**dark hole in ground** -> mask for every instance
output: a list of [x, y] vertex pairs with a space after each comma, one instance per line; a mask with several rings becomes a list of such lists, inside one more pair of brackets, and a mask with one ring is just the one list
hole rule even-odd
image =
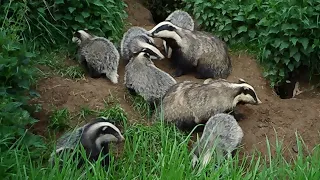
[[290, 73], [288, 79], [284, 81], [284, 82], [280, 84], [275, 86], [274, 89], [278, 96], [282, 99], [289, 99], [293, 97], [293, 92], [295, 88], [296, 83], [299, 81], [309, 82], [308, 81], [308, 67], [304, 67], [304, 66], [295, 70], [294, 72]]
[[293, 94], [294, 86], [295, 88], [295, 81], [289, 81], [285, 82], [279, 85], [275, 86], [274, 85], [274, 89], [278, 96], [282, 99], [288, 99], [292, 98]]

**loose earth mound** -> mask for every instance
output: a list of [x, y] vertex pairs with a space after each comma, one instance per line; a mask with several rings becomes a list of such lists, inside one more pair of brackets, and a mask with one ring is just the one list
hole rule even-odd
[[[239, 78], [243, 78], [256, 89], [258, 95], [263, 103], [257, 106], [249, 105], [239, 106], [240, 112], [244, 114], [244, 119], [238, 122], [244, 131], [243, 148], [243, 152], [250, 152], [256, 148], [263, 153], [266, 153], [266, 135], [272, 144], [274, 144], [276, 136], [283, 141], [283, 145], [287, 150], [285, 154], [288, 155], [296, 153], [295, 136], [296, 130], [302, 136], [307, 146], [310, 148], [319, 143], [320, 115], [320, 93], [319, 89], [303, 93], [292, 99], [280, 99], [273, 90], [269, 87], [269, 83], [263, 78], [260, 67], [253, 58], [243, 53], [231, 55], [233, 71], [228, 79], [235, 82]], [[136, 110], [133, 109], [128, 100], [128, 94], [123, 84], [124, 72], [124, 65], [120, 63], [119, 72], [120, 79], [118, 85], [113, 85], [108, 79], [93, 79], [87, 76], [82, 80], [75, 81], [56, 76], [44, 79], [39, 82], [37, 89], [40, 93], [41, 97], [36, 101], [43, 105], [43, 111], [36, 115], [40, 120], [35, 129], [39, 133], [45, 136], [48, 117], [50, 114], [52, 105], [61, 108], [66, 108], [72, 113], [78, 112], [82, 106], [87, 106], [93, 109], [102, 108], [104, 103], [103, 99], [111, 95], [117, 97], [120, 101], [121, 107], [127, 112], [129, 122], [145, 122]], [[149, 30], [154, 26], [150, 12], [138, 2], [134, 0], [127, 0], [129, 17], [128, 20], [132, 25], [141, 26]], [[172, 74], [173, 72], [169, 64], [169, 60], [164, 60], [160, 61], [155, 61], [156, 66], [163, 70]], [[175, 79], [178, 81], [189, 80], [201, 82], [204, 80], [194, 79], [194, 75], [185, 75]], [[157, 40], [160, 50], [162, 45], [161, 41]], [[73, 122], [76, 124], [80, 122]]]

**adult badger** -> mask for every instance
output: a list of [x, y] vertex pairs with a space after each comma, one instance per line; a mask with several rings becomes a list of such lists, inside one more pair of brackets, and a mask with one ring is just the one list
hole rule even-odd
[[104, 73], [106, 77], [110, 79], [112, 83], [117, 84], [119, 75], [117, 74], [120, 56], [118, 51], [112, 42], [105, 38], [96, 36], [90, 34], [84, 30], [79, 30], [73, 35], [72, 41], [77, 43], [79, 47], [77, 55], [77, 58], [84, 66], [87, 70], [91, 78], [99, 78]]
[[142, 50], [143, 49], [149, 49], [151, 59], [157, 60], [158, 59], [163, 59], [164, 57], [154, 43], [154, 39], [148, 35], [148, 31], [143, 28], [135, 26], [133, 26], [124, 34], [122, 39], [121, 42], [120, 49], [121, 56], [126, 65], [133, 56], [134, 52], [138, 52]]
[[155, 26], [154, 28], [149, 31], [152, 37], [160, 38], [166, 41], [168, 45], [172, 48], [172, 54], [171, 58], [176, 68], [175, 76], [178, 77], [191, 71], [196, 70], [196, 78], [200, 79], [213, 78], [227, 78], [232, 71], [232, 67], [230, 58], [228, 53], [228, 49], [226, 45], [223, 41], [216, 37], [206, 32], [198, 31], [191, 31], [177, 26], [170, 22], [164, 21]]
[[[214, 80], [210, 79], [206, 79], [203, 84], [189, 81], [180, 82], [172, 86], [163, 97], [162, 102], [162, 108], [164, 116], [164, 120], [168, 122], [174, 122], [179, 129], [189, 131], [199, 124], [205, 124], [208, 119], [213, 115], [218, 114], [216, 113], [232, 112], [238, 103], [247, 104], [252, 104], [256, 105], [261, 103], [253, 87], [240, 78], [238, 83], [233, 83], [223, 79]], [[157, 111], [160, 112], [161, 108]]]
[[[109, 148], [108, 144], [111, 142], [119, 142], [124, 141], [124, 138], [120, 131], [116, 126], [109, 122], [107, 118], [103, 117], [100, 117], [95, 119], [91, 122], [79, 128], [74, 131], [66, 133], [62, 137], [58, 139], [55, 151], [51, 155], [49, 160], [54, 166], [54, 155], [61, 155], [68, 152], [73, 151], [79, 146], [77, 145], [82, 145], [86, 152], [88, 159], [93, 162], [98, 160], [99, 155], [105, 156], [101, 162], [102, 166], [107, 167], [109, 164], [109, 158], [108, 154], [109, 152]], [[84, 164], [83, 159], [79, 159], [78, 167], [80, 167]], [[73, 158], [78, 158], [81, 156], [76, 156]], [[63, 161], [60, 158], [59, 161]]]
[[161, 69], [157, 68], [151, 60], [150, 55], [154, 52], [150, 52], [150, 49], [143, 49], [140, 51], [135, 53], [134, 56], [126, 66], [125, 69], [125, 73], [124, 77], [125, 85], [132, 94], [137, 94], [143, 97], [145, 101], [146, 101], [152, 105], [155, 103], [157, 104], [159, 99], [161, 99], [163, 96], [172, 85], [176, 84], [176, 80], [167, 73]]
[[[186, 29], [192, 31], [194, 30], [194, 26], [195, 26], [193, 18], [186, 12], [181, 10], [176, 10], [170, 14], [165, 20], [166, 21], [170, 22], [175, 25], [184, 29]], [[171, 56], [172, 50], [170, 46], [168, 46], [166, 41], [164, 40], [163, 42], [164, 48], [166, 55], [167, 58], [171, 58]]]
[[223, 113], [219, 113], [211, 117], [206, 124], [202, 135], [199, 141], [196, 142], [193, 146], [193, 151], [194, 149], [192, 162], [193, 168], [199, 161], [200, 158], [202, 167], [206, 166], [209, 162], [211, 158], [212, 152], [215, 148], [216, 154], [220, 157], [224, 156], [227, 154], [229, 158], [232, 152], [239, 146], [242, 140], [244, 134], [241, 128], [234, 117], [231, 115]]

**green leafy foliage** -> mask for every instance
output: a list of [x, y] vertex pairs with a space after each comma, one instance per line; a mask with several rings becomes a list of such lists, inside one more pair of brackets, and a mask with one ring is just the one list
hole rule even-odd
[[[0, 8], [0, 12], [8, 12], [7, 16], [0, 16], [0, 24], [12, 25], [18, 19], [22, 17], [23, 21], [21, 27], [22, 28], [21, 35], [28, 39], [29, 41], [36, 42], [38, 46], [42, 47], [46, 44], [46, 47], [51, 47], [54, 45], [60, 45], [64, 42], [70, 42], [73, 33], [80, 29], [87, 29], [92, 33], [99, 36], [103, 36], [115, 42], [119, 41], [122, 36], [123, 32], [124, 23], [123, 19], [127, 17], [127, 15], [124, 9], [126, 5], [123, 1], [113, 0], [104, 1], [104, 0], [85, 1], [69, 0], [49, 0], [45, 1], [27, 1], [23, 2], [17, 1], [9, 1], [4, 3]], [[9, 19], [8, 22], [4, 20]]]
[[320, 45], [319, 41], [320, 35], [320, 24], [319, 20], [320, 12], [320, 1], [306, 1], [302, 2], [294, 1], [290, 2], [286, 1], [268, 1], [265, 5], [265, 11], [268, 15], [260, 20], [259, 24], [261, 31], [259, 38], [259, 43], [261, 48], [260, 59], [265, 68], [265, 76], [271, 80], [272, 86], [284, 80], [293, 72], [301, 66], [307, 66], [311, 75], [320, 72], [320, 57], [319, 53], [320, 49]]
[[[15, 162], [15, 157], [20, 155], [26, 155], [26, 151], [21, 149], [27, 149], [36, 151], [40, 148], [43, 148], [43, 143], [41, 138], [31, 133], [27, 128], [38, 121], [31, 117], [29, 112], [26, 110], [28, 106], [27, 102], [32, 95], [36, 95], [38, 94], [30, 89], [30, 88], [33, 83], [35, 70], [33, 61], [35, 54], [26, 50], [26, 46], [19, 42], [16, 34], [8, 29], [0, 29], [0, 140], [1, 138], [0, 145], [1, 152], [0, 159], [0, 170], [2, 177], [6, 177], [8, 175], [16, 172], [17, 168], [14, 164]], [[36, 158], [40, 156], [40, 154], [33, 154], [31, 158]], [[17, 151], [13, 151], [14, 148]]]
[[307, 1], [299, 1], [283, 0], [279, 1], [273, 0], [264, 1], [258, 0], [254, 0], [238, 1], [234, 0], [230, 1], [224, 0], [220, 1], [202, 0], [192, 1], [194, 0], [182, 0], [188, 5], [184, 8], [189, 12], [194, 15], [199, 24], [207, 31], [212, 32], [231, 44], [239, 43], [256, 44], [259, 49], [259, 60], [264, 67], [264, 74], [270, 81], [272, 86], [280, 83], [289, 77], [291, 73], [295, 71], [302, 66], [308, 67], [312, 75], [320, 72], [319, 39], [320, 38], [319, 31], [320, 2], [315, 0]]

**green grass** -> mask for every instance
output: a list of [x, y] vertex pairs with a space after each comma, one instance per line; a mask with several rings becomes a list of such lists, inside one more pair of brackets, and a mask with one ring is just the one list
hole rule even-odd
[[43, 65], [50, 68], [52, 72], [48, 72], [41, 70], [40, 69], [40, 74], [43, 76], [49, 76], [53, 74], [56, 74], [62, 76], [60, 77], [64, 77], [72, 79], [79, 79], [84, 78], [85, 74], [85, 71], [83, 67], [74, 60], [74, 64], [76, 65], [69, 65], [68, 66], [67, 61], [73, 61], [69, 59], [68, 60], [68, 56], [74, 57], [74, 55], [70, 56], [67, 48], [62, 48], [52, 52], [43, 53], [41, 57], [38, 62], [39, 65]]
[[61, 131], [65, 130], [69, 127], [69, 123], [71, 116], [67, 108], [63, 108], [61, 109], [57, 109], [53, 111], [49, 119], [49, 123], [48, 128], [52, 130], [57, 130]]
[[[92, 169], [92, 171], [85, 174], [76, 168], [70, 158], [65, 157], [65, 161], [64, 168], [60, 171], [57, 166], [53, 167], [48, 166], [47, 160], [36, 160], [31, 157], [34, 152], [30, 151], [29, 155], [21, 154], [19, 150], [15, 149], [9, 155], [14, 162], [12, 168], [14, 169], [10, 175], [14, 179], [90, 179], [216, 179], [219, 177], [222, 179], [320, 179], [320, 167], [319, 160], [320, 150], [318, 145], [313, 152], [305, 156], [302, 154], [304, 147], [303, 141], [297, 136], [297, 141], [299, 152], [295, 161], [291, 162], [286, 161], [282, 155], [282, 147], [281, 142], [277, 140], [276, 145], [271, 145], [266, 138], [268, 153], [265, 158], [261, 153], [257, 152], [249, 156], [245, 156], [241, 159], [238, 153], [234, 158], [232, 158], [220, 164], [218, 169], [214, 169], [215, 159], [204, 169], [200, 171], [192, 169], [190, 152], [188, 149], [189, 136], [178, 131], [175, 127], [158, 122], [152, 126], [148, 126], [137, 124], [126, 126], [124, 133], [126, 139], [124, 144], [119, 144], [124, 147], [122, 152], [118, 158], [114, 157], [115, 152], [111, 150], [111, 164], [107, 172], [97, 163], [85, 163], [85, 170]], [[271, 156], [272, 150], [275, 150], [276, 154]], [[116, 146], [113, 143], [111, 149]], [[5, 156], [6, 154], [0, 155]]]
[[135, 96], [131, 95], [128, 93], [129, 100], [130, 100], [135, 111], [139, 112], [140, 115], [144, 117], [149, 118], [152, 116], [152, 110], [149, 104], [144, 100], [142, 96]]

